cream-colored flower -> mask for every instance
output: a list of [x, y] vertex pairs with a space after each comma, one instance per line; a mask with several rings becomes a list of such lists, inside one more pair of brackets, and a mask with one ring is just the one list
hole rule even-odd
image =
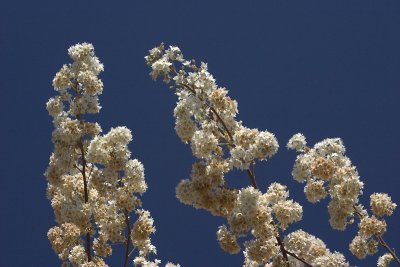
[[297, 151], [298, 152], [303, 152], [306, 147], [306, 139], [304, 135], [300, 133], [296, 133], [298, 134], [293, 135], [289, 141], [288, 140], [287, 147], [289, 149], [293, 149]]
[[370, 204], [372, 212], [377, 216], [388, 216], [392, 215], [393, 212], [397, 205], [393, 203], [389, 195], [384, 193], [375, 193], [370, 196]]
[[391, 254], [387, 253], [383, 255], [384, 256], [379, 257], [377, 264], [378, 267], [388, 267], [390, 263], [393, 259], [393, 256]]
[[221, 226], [220, 226], [217, 232], [217, 239], [222, 249], [226, 252], [233, 254], [240, 252], [240, 247], [237, 241], [237, 239], [235, 235], [234, 235], [230, 232], [229, 231], [225, 225]]

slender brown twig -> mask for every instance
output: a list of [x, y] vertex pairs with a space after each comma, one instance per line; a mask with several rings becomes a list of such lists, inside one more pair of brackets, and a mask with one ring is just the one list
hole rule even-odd
[[[84, 199], [85, 203], [88, 203], [88, 190], [86, 174], [86, 164], [85, 153], [83, 143], [83, 136], [79, 139], [78, 145], [81, 153], [82, 167], [81, 173], [83, 177], [84, 187]], [[91, 241], [90, 230], [89, 228], [86, 234], [86, 248], [85, 248], [88, 260], [90, 263], [92, 259], [91, 254]], [[74, 88], [78, 98], [80, 97], [79, 86], [78, 82], [74, 82]], [[82, 119], [80, 114], [77, 114], [77, 118], [80, 123], [83, 123]]]
[[[127, 238], [125, 244], [125, 249], [124, 262], [123, 266], [126, 267], [130, 256], [133, 251], [129, 252], [131, 239], [131, 231], [129, 219], [129, 213], [127, 209], [125, 208], [123, 209], [124, 213], [125, 222], [127, 229]], [[122, 178], [121, 180], [120, 174], [118, 174], [119, 178], [118, 186], [121, 188], [123, 185]], [[113, 154], [114, 150], [112, 153]]]
[[386, 242], [383, 238], [382, 236], [376, 236], [378, 240], [380, 245], [382, 246], [389, 252], [399, 265], [400, 265], [400, 260], [397, 255], [396, 255], [394, 251]]
[[275, 237], [278, 243], [278, 244], [280, 247], [281, 252], [286, 262], [289, 263], [287, 252], [281, 239], [279, 233], [275, 236]]
[[[79, 142], [80, 152], [81, 150], [82, 166], [82, 173], [84, 184], [84, 197], [85, 203], [88, 203], [88, 192], [86, 174], [86, 161], [84, 151], [83, 143], [82, 138]], [[91, 260], [91, 245], [90, 228], [86, 234], [86, 252], [88, 259], [89, 263]]]
[[129, 247], [131, 240], [130, 236], [131, 234], [131, 230], [129, 221], [129, 217], [127, 209], [124, 209], [125, 221], [127, 228], [127, 237], [125, 250], [124, 265], [122, 266], [126, 267], [127, 265], [130, 254], [129, 251]]
[[248, 175], [251, 181], [252, 185], [255, 189], [258, 189], [258, 187], [255, 177], [252, 172], [248, 169], [247, 171], [246, 169], [246, 172]]
[[287, 254], [295, 258], [303, 263], [308, 266], [312, 267], [312, 265], [311, 265], [301, 258], [299, 257], [295, 254], [289, 251], [285, 250]]

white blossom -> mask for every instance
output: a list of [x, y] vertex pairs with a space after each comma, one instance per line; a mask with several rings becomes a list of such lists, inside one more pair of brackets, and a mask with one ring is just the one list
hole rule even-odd
[[288, 149], [293, 149], [297, 151], [298, 152], [304, 151], [304, 150], [306, 147], [306, 139], [304, 135], [300, 133], [296, 133], [298, 134], [293, 135], [291, 139], [288, 141], [287, 146]]

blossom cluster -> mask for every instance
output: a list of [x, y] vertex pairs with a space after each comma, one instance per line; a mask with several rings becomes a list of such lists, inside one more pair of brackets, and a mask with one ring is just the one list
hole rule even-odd
[[[192, 153], [198, 158], [207, 162], [214, 158], [223, 158], [225, 150], [231, 155], [223, 160], [228, 163], [229, 169], [236, 168], [242, 170], [248, 169], [252, 163], [268, 159], [276, 153], [279, 146], [274, 134], [267, 131], [261, 131], [243, 126], [241, 122], [236, 120], [238, 109], [237, 102], [229, 97], [226, 88], [218, 87], [214, 78], [208, 71], [207, 64], [202, 62], [198, 67], [194, 61], [185, 60], [179, 48], [172, 46], [165, 50], [163, 43], [159, 46], [149, 51], [149, 55], [145, 57], [147, 63], [152, 69], [150, 75], [155, 79], [162, 75], [165, 82], [175, 87], [178, 98], [177, 106], [174, 111], [175, 123], [175, 129], [178, 135], [184, 143], [191, 142]], [[180, 64], [181, 68], [177, 70], [175, 64]]]
[[[374, 255], [378, 250], [378, 245], [383, 243], [381, 237], [386, 231], [386, 222], [383, 217], [392, 215], [396, 205], [386, 193], [375, 193], [370, 196], [370, 204], [373, 215], [369, 216], [367, 211], [359, 202], [359, 197], [362, 193], [363, 184], [360, 180], [355, 166], [353, 166], [349, 158], [345, 156], [345, 148], [340, 138], [326, 139], [318, 143], [312, 148], [307, 148], [305, 136], [299, 133], [293, 136], [289, 141], [287, 145], [288, 149], [293, 149], [302, 153], [297, 156], [293, 169], [292, 174], [295, 180], [306, 183], [304, 190], [307, 198], [311, 203], [315, 203], [323, 199], [329, 195], [331, 199], [328, 208], [332, 228], [339, 230], [344, 230], [347, 225], [354, 222], [354, 217], [358, 217], [360, 221], [358, 225], [359, 230], [358, 233], [352, 241], [349, 248], [353, 255], [360, 259], [364, 259], [368, 255]], [[383, 262], [389, 262], [391, 255], [379, 260], [378, 266], [386, 266]]]
[[297, 156], [293, 169], [292, 174], [296, 181], [306, 183], [304, 190], [307, 198], [311, 203], [315, 203], [330, 195], [331, 200], [328, 206], [328, 210], [330, 215], [330, 223], [333, 229], [344, 230], [349, 223], [351, 223], [351, 219], [354, 214], [354, 206], [358, 204], [360, 195], [362, 194], [363, 182], [360, 181], [357, 170], [352, 164], [349, 158], [345, 156], [345, 148], [341, 139], [337, 138], [326, 139], [318, 143], [312, 149], [306, 148], [305, 137], [300, 134], [295, 134], [289, 141], [287, 145], [288, 148], [303, 152]]
[[[355, 211], [360, 220], [358, 227], [359, 229], [357, 234], [352, 241], [349, 246], [350, 251], [359, 259], [364, 259], [368, 255], [374, 255], [378, 250], [378, 245], [383, 242], [382, 236], [386, 231], [387, 225], [383, 216], [388, 216], [392, 215], [393, 211], [396, 207], [396, 205], [386, 193], [375, 193], [370, 196], [370, 201], [371, 211], [373, 215], [369, 217], [368, 211], [364, 209], [360, 204]], [[389, 254], [388, 256], [382, 256], [384, 260], [380, 264], [384, 267], [383, 262], [387, 262], [387, 265], [393, 257]], [[378, 267], [380, 265], [378, 260]]]
[[[104, 67], [95, 55], [93, 46], [87, 42], [69, 47], [68, 53], [73, 62], [72, 64], [64, 65], [54, 78], [53, 85], [58, 94], [47, 102], [47, 110], [53, 118], [54, 130], [52, 136], [54, 151], [51, 156], [49, 166], [45, 173], [48, 183], [47, 195], [52, 205], [58, 226], [51, 228], [48, 232], [48, 237], [55, 252], [64, 262], [63, 266], [80, 266], [84, 267], [107, 266], [103, 258], [111, 255], [113, 250], [111, 245], [122, 243], [126, 245], [127, 253], [131, 242], [140, 254], [134, 259], [134, 263], [143, 266], [157, 266], [160, 261], [149, 262], [148, 256], [157, 251], [151, 243], [150, 236], [155, 230], [152, 219], [148, 211], [140, 209], [141, 202], [138, 196], [146, 191], [147, 187], [144, 178], [144, 167], [137, 159], [130, 159], [131, 153], [127, 146], [132, 139], [131, 131], [125, 127], [112, 128], [107, 134], [101, 135], [102, 130], [98, 123], [85, 121], [85, 115], [98, 113], [101, 108], [97, 97], [103, 92], [103, 82], [97, 77]], [[138, 215], [136, 222], [131, 225], [130, 214], [133, 210]], [[126, 254], [124, 266], [127, 264], [128, 254]]]
[[[332, 266], [349, 267], [349, 263], [347, 262], [342, 254], [338, 252], [331, 252], [326, 246], [324, 242], [320, 239], [312, 235], [301, 230], [297, 230], [287, 235], [284, 240], [284, 243], [289, 250], [293, 252], [298, 256], [302, 258], [307, 262], [313, 266], [322, 267], [328, 266]], [[290, 266], [305, 266], [291, 256], [289, 258]]]
[[[182, 142], [190, 144], [193, 154], [198, 160], [192, 167], [191, 179], [183, 179], [176, 188], [177, 197], [182, 203], [207, 210], [214, 215], [226, 218], [228, 224], [220, 226], [217, 232], [217, 239], [222, 249], [231, 254], [239, 253], [241, 249], [238, 239], [251, 236], [243, 244], [245, 257], [244, 266], [286, 266], [289, 262], [296, 262], [297, 266], [303, 266], [299, 258], [288, 258], [290, 248], [285, 246], [280, 236], [280, 231], [285, 231], [289, 225], [302, 219], [302, 206], [290, 199], [286, 186], [278, 183], [272, 183], [264, 194], [259, 190], [255, 178], [254, 167], [256, 162], [266, 160], [276, 153], [279, 146], [273, 133], [244, 127], [241, 121], [236, 120], [238, 109], [237, 102], [229, 97], [226, 88], [218, 87], [213, 76], [209, 73], [207, 64], [202, 62], [199, 66], [194, 60], [185, 60], [179, 47], [171, 46], [166, 49], [162, 44], [150, 50], [145, 58], [147, 64], [151, 69], [150, 76], [155, 80], [161, 76], [164, 82], [175, 88], [178, 101], [174, 111], [175, 129]], [[253, 186], [239, 189], [230, 188], [224, 176], [233, 169], [246, 171]], [[333, 262], [345, 263], [344, 255], [331, 253], [325, 247], [318, 260], [312, 259], [318, 267]], [[306, 255], [309, 248], [304, 246], [296, 249]], [[297, 146], [301, 140], [293, 140], [293, 144]]]

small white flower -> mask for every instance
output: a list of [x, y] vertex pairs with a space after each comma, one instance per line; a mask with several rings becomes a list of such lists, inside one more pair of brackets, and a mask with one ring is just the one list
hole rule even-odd
[[297, 151], [298, 152], [303, 152], [306, 147], [306, 139], [304, 135], [300, 133], [296, 133], [298, 134], [293, 135], [291, 139], [288, 141], [287, 146], [288, 149], [293, 149]]

